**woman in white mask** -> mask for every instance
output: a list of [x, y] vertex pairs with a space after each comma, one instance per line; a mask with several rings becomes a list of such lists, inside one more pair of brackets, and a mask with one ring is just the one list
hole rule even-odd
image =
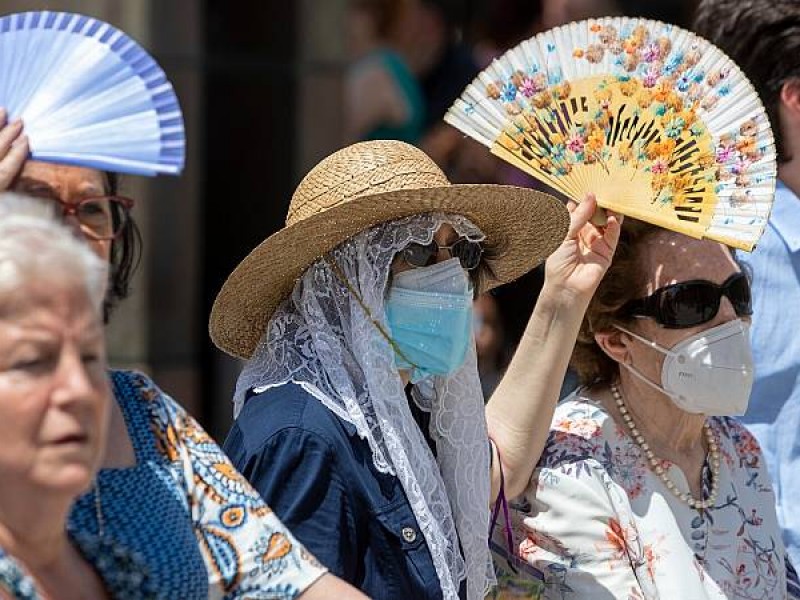
[[[330, 570], [378, 600], [482, 600], [494, 579], [488, 546], [489, 508], [503, 485], [510, 496], [524, 489], [540, 452], [585, 308], [611, 260], [620, 222], [612, 215], [603, 231], [588, 223], [595, 206], [591, 199], [569, 214], [556, 199], [534, 191], [507, 186], [451, 185], [433, 161], [417, 148], [399, 142], [377, 141], [353, 145], [326, 158], [305, 177], [292, 198], [285, 228], [268, 238], [239, 265], [220, 292], [211, 315], [211, 336], [224, 351], [249, 360], [238, 382], [235, 398], [236, 421], [224, 447], [233, 461], [310, 551]], [[522, 275], [555, 251], [547, 264], [547, 281], [516, 358], [489, 402], [485, 412], [476, 362], [471, 313], [474, 295]]]
[[516, 559], [537, 571], [546, 584], [544, 598], [615, 598], [660, 599], [783, 598], [786, 593], [784, 554], [769, 476], [756, 441], [733, 417], [745, 413], [753, 375], [748, 333], [751, 313], [750, 283], [726, 247], [628, 220], [623, 227], [616, 256], [587, 311], [572, 362], [585, 386], [557, 406], [550, 439], [527, 491], [512, 504]]

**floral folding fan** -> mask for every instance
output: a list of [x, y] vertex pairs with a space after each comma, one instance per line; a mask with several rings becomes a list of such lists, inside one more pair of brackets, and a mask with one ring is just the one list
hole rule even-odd
[[11, 118], [22, 117], [34, 159], [128, 173], [151, 175], [159, 173], [177, 174], [183, 169], [185, 154], [184, 124], [177, 98], [163, 71], [149, 54], [127, 35], [104, 22], [76, 14], [43, 11], [21, 13], [0, 17], [0, 106], [6, 108]]
[[763, 106], [749, 81], [731, 59], [710, 43], [688, 31], [656, 21], [618, 17], [577, 22], [547, 31], [519, 44], [483, 71], [449, 110], [446, 121], [491, 149], [496, 155], [579, 203], [588, 192], [595, 192], [600, 206], [694, 237], [711, 239], [748, 251], [754, 248], [766, 225], [774, 195], [776, 179], [776, 155], [772, 132]]

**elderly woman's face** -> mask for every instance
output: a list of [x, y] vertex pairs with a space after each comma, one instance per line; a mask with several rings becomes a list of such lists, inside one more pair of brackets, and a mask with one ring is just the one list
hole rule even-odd
[[98, 311], [82, 288], [52, 282], [47, 285], [26, 285], [14, 295], [18, 300], [0, 307], [0, 461], [0, 480], [24, 483], [36, 489], [77, 495], [89, 486], [99, 465], [105, 443], [110, 405], [110, 392], [105, 371], [105, 356], [103, 330]]
[[[63, 207], [70, 207], [87, 198], [104, 196], [108, 194], [107, 183], [105, 174], [95, 169], [72, 166], [59, 165], [34, 161], [27, 161], [13, 186], [13, 190], [39, 198], [57, 202]], [[65, 218], [66, 222], [85, 238], [94, 252], [107, 263], [110, 259], [111, 240], [97, 240], [83, 235], [80, 224], [73, 214]], [[106, 217], [111, 220], [110, 212]]]
[[[660, 288], [675, 283], [692, 280], [705, 280], [721, 285], [731, 276], [741, 271], [728, 250], [723, 244], [705, 240], [697, 240], [665, 230], [652, 235], [641, 247], [641, 269], [646, 275], [644, 284], [636, 296], [640, 298], [647, 297]], [[663, 327], [651, 318], [638, 318], [631, 329], [664, 348], [670, 348], [681, 341], [702, 331], [721, 325], [738, 317], [729, 299], [723, 295], [717, 314], [710, 321], [691, 328], [674, 329]], [[659, 381], [664, 355], [643, 344], [632, 344], [630, 348], [632, 362], [652, 381]], [[747, 321], [750, 317], [741, 317]]]

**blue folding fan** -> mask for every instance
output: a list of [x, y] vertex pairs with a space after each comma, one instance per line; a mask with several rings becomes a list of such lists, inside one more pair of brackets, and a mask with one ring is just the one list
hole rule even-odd
[[33, 159], [140, 175], [179, 174], [183, 168], [185, 157], [185, 139], [182, 113], [174, 91], [161, 68], [144, 49], [124, 33], [104, 22], [76, 14], [43, 11], [16, 14], [0, 17], [0, 106], [6, 108], [11, 118], [22, 117]]

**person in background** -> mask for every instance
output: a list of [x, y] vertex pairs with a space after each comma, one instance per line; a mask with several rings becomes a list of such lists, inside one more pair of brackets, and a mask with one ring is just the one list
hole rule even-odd
[[[543, 8], [546, 0], [494, 0], [483, 3], [482, 9], [474, 19], [473, 29], [476, 40], [473, 52], [478, 67], [483, 70], [494, 60], [500, 58], [504, 53], [542, 30]], [[523, 171], [505, 162], [496, 159], [494, 178], [498, 183], [521, 186], [548, 192], [543, 184]]]
[[409, 0], [409, 17], [398, 33], [398, 43], [407, 57], [411, 68], [420, 82], [426, 109], [426, 117], [423, 126], [423, 135], [418, 145], [443, 169], [450, 180], [456, 183], [486, 183], [496, 182], [495, 172], [499, 161], [488, 153], [481, 145], [462, 135], [443, 121], [447, 109], [479, 72], [472, 49], [463, 39], [463, 27], [466, 15], [465, 5], [457, 0]]
[[[109, 371], [113, 400], [110, 406], [109, 441], [93, 486], [77, 499], [68, 516], [69, 535], [85, 539], [81, 549], [110, 590], [127, 590], [121, 597], [201, 599], [215, 594], [229, 598], [250, 598], [262, 593], [277, 598], [329, 598], [336, 594], [343, 598], [364, 598], [361, 594], [332, 576], [296, 541], [243, 478], [231, 466], [217, 445], [176, 402], [164, 393], [145, 375], [129, 371]], [[28, 148], [21, 121], [6, 123], [6, 112], [0, 108], [0, 191], [10, 188], [34, 197], [59, 211], [65, 221], [109, 267], [104, 297], [106, 317], [113, 303], [126, 295], [141, 241], [130, 213], [134, 201], [118, 195], [116, 175], [93, 169], [28, 160]]]
[[472, 49], [463, 39], [463, 29], [465, 18], [465, 10], [462, 2], [455, 0], [411, 0], [409, 23], [401, 39], [409, 59], [409, 63], [420, 80], [427, 107], [424, 129], [427, 135], [435, 126], [443, 125], [443, 117], [452, 103], [479, 72], [475, 62]]
[[[758, 442], [732, 415], [745, 414], [754, 372], [747, 330], [752, 310], [749, 281], [725, 245], [695, 239], [628, 219], [624, 224], [616, 256], [588, 308], [571, 361], [584, 386], [557, 406], [549, 439], [527, 491], [512, 503], [513, 557], [497, 552], [501, 581], [516, 589], [524, 579], [545, 599], [582, 598], [693, 599], [786, 598], [785, 554], [775, 510], [773, 489]], [[498, 535], [494, 547], [505, 550], [505, 539]], [[521, 578], [505, 567], [509, 561]]]
[[756, 372], [749, 409], [742, 419], [758, 440], [775, 485], [778, 515], [791, 563], [800, 565], [800, 512], [797, 508], [800, 497], [800, 335], [800, 313], [793, 308], [800, 305], [800, 139], [800, 4], [795, 0], [703, 0], [698, 6], [694, 21], [694, 30], [720, 48], [738, 64], [753, 84], [765, 106], [775, 138], [778, 161], [778, 183], [770, 220], [757, 248], [750, 254], [740, 252], [738, 258], [752, 270], [754, 310], [751, 335]]
[[69, 536], [65, 526], [69, 512], [76, 498], [90, 488], [101, 462], [107, 436], [111, 399], [107, 380], [101, 306], [105, 290], [106, 265], [56, 220], [54, 212], [34, 200], [7, 193], [0, 195], [0, 437], [3, 441], [0, 450], [0, 592], [0, 598], [57, 598], [68, 600], [108, 598], [108, 589], [83, 553], [84, 536]]
[[401, 55], [392, 45], [392, 38], [406, 18], [407, 0], [350, 0], [347, 22], [347, 37], [353, 62], [348, 70], [345, 85], [345, 138], [347, 143], [376, 139], [394, 139], [414, 144], [418, 142], [422, 134], [424, 122], [425, 106], [420, 86]]

